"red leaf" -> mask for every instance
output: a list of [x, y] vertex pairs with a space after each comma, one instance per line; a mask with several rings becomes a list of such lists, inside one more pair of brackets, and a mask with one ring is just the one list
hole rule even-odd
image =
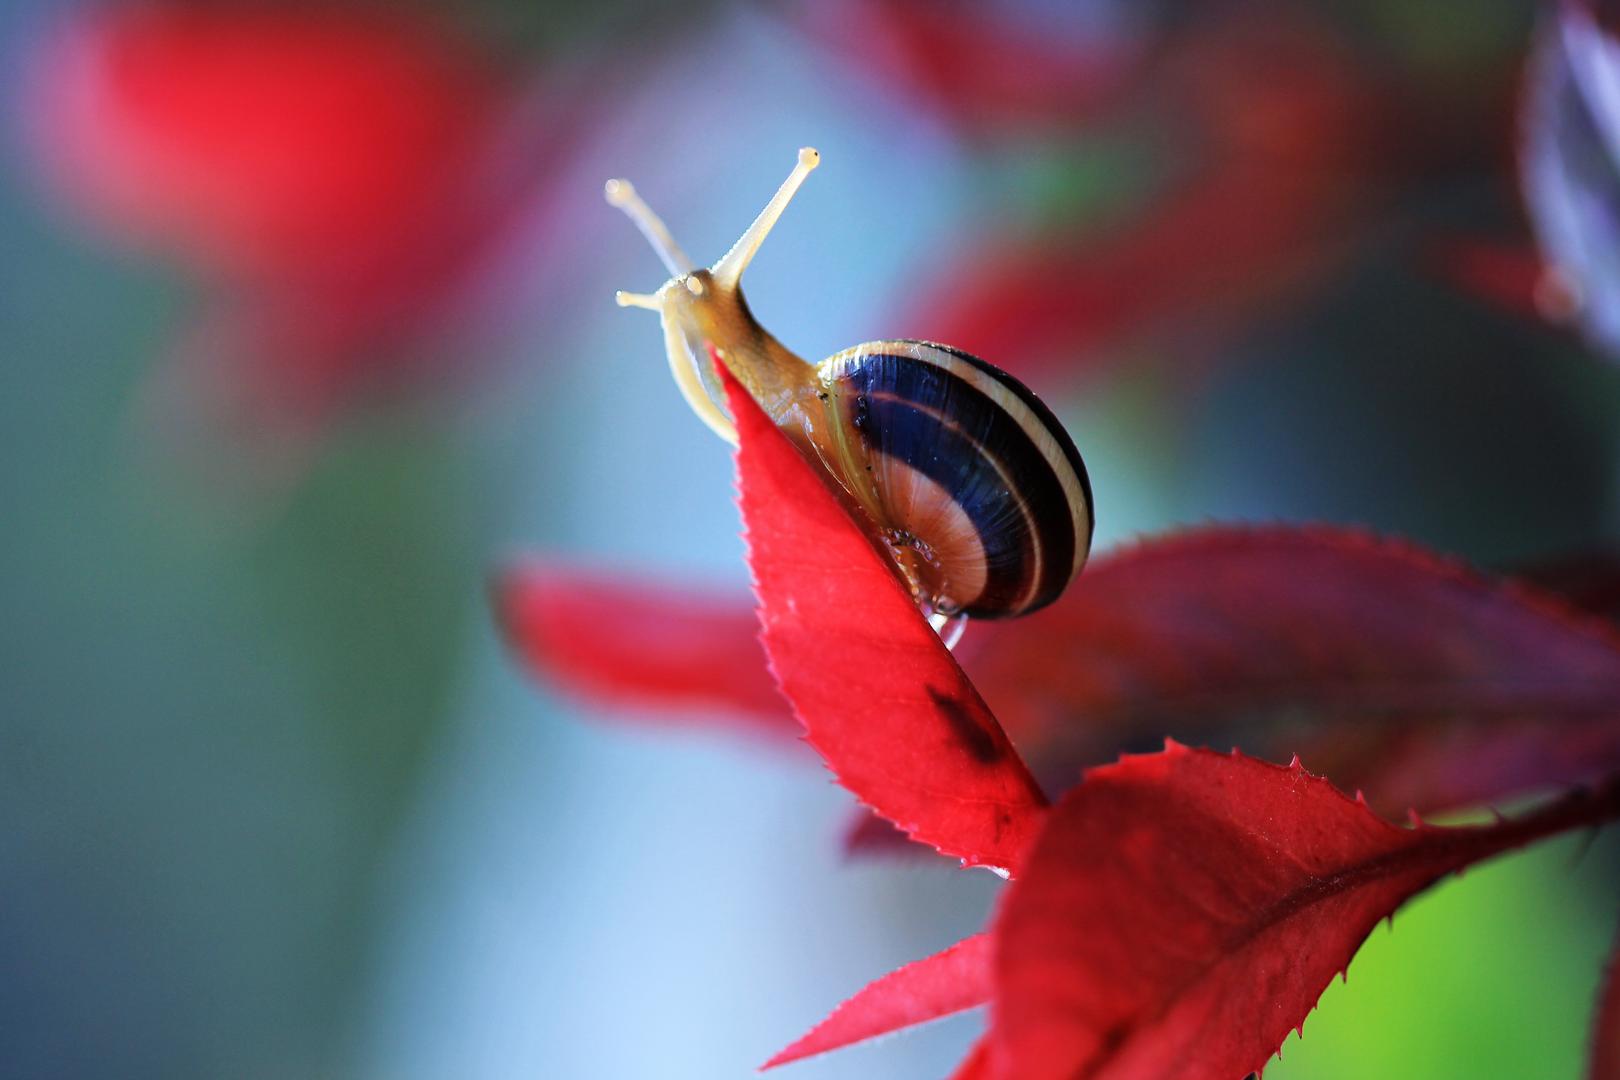
[[864, 807], [860, 807], [845, 830], [842, 844], [845, 855], [850, 857], [873, 856], [893, 856], [904, 854], [929, 853], [929, 849], [913, 842], [910, 838], [887, 821]]
[[1229, 1080], [1260, 1068], [1304, 1020], [1333, 976], [1343, 971], [1374, 925], [1438, 878], [1493, 855], [1564, 830], [1597, 824], [1620, 816], [1620, 787], [1568, 797], [1520, 821], [1473, 828], [1397, 828], [1306, 771], [1171, 745], [1167, 750], [1094, 770], [1056, 809], [1011, 888], [995, 923], [997, 988], [991, 1031], [998, 1074], [1025, 1080], [1082, 1076], [1100, 1080]]
[[1012, 869], [1039, 825], [1046, 800], [994, 717], [915, 605], [886, 559], [849, 516], [829, 482], [813, 468], [719, 363], [740, 437], [737, 458], [739, 497], [767, 652], [780, 685], [817, 750], [844, 786], [910, 835], [970, 864]]
[[[1382, 187], [1368, 178], [1382, 166], [1385, 101], [1330, 33], [1304, 19], [1264, 19], [1229, 19], [1187, 38], [1145, 80], [1164, 143], [1197, 147], [1198, 160], [1179, 163], [1159, 196], [1125, 220], [1054, 238], [1049, 223], [1036, 224], [1036, 240], [967, 245], [965, 260], [947, 260], [933, 283], [924, 282], [911, 324], [919, 334], [978, 353], [1022, 374], [1060, 363], [1070, 370], [1098, 367], [1134, 338], [1197, 326], [1199, 342], [1208, 342], [1212, 327], [1243, 323], [1298, 290], [1344, 257], [1381, 205]], [[1188, 257], [1192, 251], [1218, 253], [1215, 257]]]
[[532, 560], [507, 569], [493, 583], [494, 601], [505, 635], [531, 670], [589, 698], [621, 705], [679, 708], [700, 713], [704, 720], [774, 734], [794, 731], [785, 704], [766, 667], [756, 618], [746, 605], [604, 573], [595, 573]]
[[1594, 1023], [1590, 1067], [1587, 1080], [1620, 1080], [1620, 990], [1616, 984], [1617, 973], [1620, 969], [1620, 939], [1617, 939], [1615, 950], [1608, 963]]
[[[1066, 789], [1082, 769], [1139, 737], [1230, 735], [1250, 751], [1282, 755], [1301, 749], [1341, 785], [1376, 792], [1384, 809], [1453, 807], [1594, 777], [1620, 766], [1620, 636], [1609, 622], [1579, 614], [1551, 592], [1603, 612], [1615, 608], [1614, 558], [1602, 552], [1526, 570], [1527, 577], [1551, 591], [1485, 577], [1411, 546], [1341, 529], [1211, 527], [1172, 534], [1096, 557], [1075, 587], [1053, 607], [1014, 623], [972, 626], [957, 653], [1007, 729], [1047, 782]], [[742, 630], [750, 618], [740, 604], [726, 613], [694, 598], [703, 616], [733, 628], [702, 639], [714, 650], [694, 661], [686, 634], [647, 635], [637, 641], [631, 667], [615, 638], [528, 635], [529, 660], [542, 668], [600, 670], [603, 682], [572, 680], [576, 688], [617, 700], [608, 675], [676, 669], [684, 681], [674, 701], [757, 703], [761, 730], [790, 730], [775, 723], [784, 704], [764, 691], [756, 643]], [[628, 626], [682, 625], [669, 594], [630, 586], [613, 599], [614, 617]], [[852, 847], [883, 850], [881, 827], [861, 828]]]
[[1555, 557], [1516, 566], [1512, 569], [1512, 577], [1554, 594], [1564, 601], [1583, 611], [1602, 616], [1612, 621], [1620, 616], [1620, 550], [1598, 547], [1568, 552]]
[[762, 1068], [769, 1069], [963, 1011], [986, 1003], [991, 997], [991, 941], [986, 934], [971, 936], [939, 953], [906, 966], [870, 984], [840, 1006], [809, 1033], [770, 1059]]
[[964, 128], [968, 134], [1001, 136], [1048, 127], [1072, 128], [1091, 116], [1118, 91], [1145, 48], [1143, 21], [1130, 14], [1102, 25], [1079, 5], [1055, 8], [1045, 16], [1003, 7], [939, 4], [930, 0], [847, 0], [807, 6], [805, 18], [810, 29], [844, 54], [857, 74], [879, 80]]
[[1131, 737], [1228, 733], [1249, 750], [1305, 753], [1340, 784], [1377, 792], [1387, 809], [1452, 807], [1599, 776], [1620, 766], [1620, 635], [1610, 623], [1579, 613], [1539, 590], [1488, 578], [1408, 545], [1340, 529], [1211, 527], [1169, 535], [1097, 558], [1069, 594], [1049, 609], [1004, 627], [969, 629], [978, 647], [964, 662], [1041, 774], [1066, 788], [1084, 765]]

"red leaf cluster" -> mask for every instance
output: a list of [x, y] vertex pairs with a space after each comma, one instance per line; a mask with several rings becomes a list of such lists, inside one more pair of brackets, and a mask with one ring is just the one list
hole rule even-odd
[[769, 1068], [988, 1001], [992, 1003], [991, 1035], [964, 1068], [966, 1076], [1229, 1079], [1263, 1067], [1380, 920], [1439, 878], [1494, 855], [1568, 829], [1603, 823], [1620, 816], [1620, 786], [1572, 795], [1522, 820], [1477, 828], [1396, 827], [1305, 770], [1175, 745], [1095, 769], [1056, 807], [1000, 908], [991, 931], [872, 983], [801, 1040], [766, 1063]]
[[[1377, 923], [1438, 878], [1526, 842], [1620, 817], [1620, 786], [1569, 795], [1519, 820], [1472, 828], [1397, 827], [1320, 777], [1245, 757], [1179, 747], [1095, 768], [1052, 810], [986, 702], [922, 618], [886, 556], [849, 517], [839, 497], [730, 376], [722, 371], [739, 434], [738, 492], [770, 669], [810, 742], [843, 784], [887, 823], [965, 863], [1002, 868], [1013, 878], [989, 932], [878, 980], [769, 1062], [776, 1066], [989, 1002], [991, 1030], [957, 1074], [964, 1077], [1230, 1077], [1262, 1067]], [[1620, 689], [1620, 634], [1531, 586], [1495, 581], [1423, 552], [1348, 531], [1279, 528], [1202, 530], [1149, 542], [1097, 562], [1066, 600], [995, 635], [985, 630], [969, 661], [1027, 744], [1061, 763], [1075, 744], [1094, 747], [1165, 726], [1233, 727], [1240, 718], [1291, 738], [1387, 799], [1445, 805], [1620, 773], [1614, 712]], [[543, 569], [510, 576], [499, 593], [506, 625], [531, 662], [558, 672], [589, 693], [753, 709], [766, 724], [781, 714], [756, 672], [760, 654], [741, 612]], [[1600, 1017], [1598, 1060], [1612, 1059], [1613, 999]], [[643, 619], [686, 632], [635, 638]], [[877, 844], [897, 834], [874, 822], [861, 830]]]
[[[1301, 753], [1342, 786], [1366, 789], [1385, 812], [1433, 811], [1601, 776], [1620, 766], [1620, 638], [1610, 622], [1569, 608], [1558, 593], [1606, 611], [1613, 590], [1611, 560], [1597, 556], [1533, 569], [1534, 584], [1497, 581], [1413, 547], [1339, 529], [1207, 527], [1151, 540], [1095, 558], [1076, 587], [1051, 608], [1014, 623], [971, 627], [959, 650], [963, 666], [1039, 776], [1060, 791], [1122, 743], [1172, 734], [1184, 739], [1230, 738], [1271, 757]], [[753, 616], [741, 602], [727, 610], [698, 593], [675, 596], [650, 584], [617, 590], [612, 609], [595, 607], [600, 583], [552, 566], [542, 595], [506, 598], [544, 613], [544, 629], [507, 624], [526, 660], [553, 678], [608, 700], [650, 688], [672, 667], [701, 690], [717, 719], [757, 706], [760, 726], [788, 732], [780, 703], [764, 690]], [[866, 824], [855, 834], [859, 848], [890, 847], [891, 829]], [[672, 620], [687, 632], [646, 640], [634, 628]], [[618, 690], [592, 684], [594, 670], [618, 680]], [[703, 616], [681, 621], [681, 609]]]
[[1013, 10], [1010, 6], [943, 4], [927, 0], [838, 0], [806, 6], [804, 18], [812, 32], [826, 39], [856, 73], [872, 78], [938, 114], [964, 133], [975, 137], [996, 136], [1042, 128], [1068, 128], [1103, 107], [1125, 82], [1145, 47], [1143, 29], [1125, 12], [1105, 21], [1081, 2], [1042, 14]]
[[[875, 981], [767, 1063], [770, 1068], [988, 1003], [989, 1030], [955, 1075], [973, 1080], [1231, 1078], [1262, 1069], [1379, 922], [1442, 877], [1524, 844], [1620, 818], [1620, 630], [1535, 585], [1491, 578], [1410, 546], [1339, 528], [1209, 528], [1185, 531], [1100, 557], [1068, 596], [1044, 612], [1004, 627], [976, 627], [959, 664], [922, 618], [885, 552], [847, 514], [844, 500], [716, 360], [739, 436], [736, 474], [761, 631], [755, 640], [745, 611], [540, 568], [506, 578], [498, 594], [507, 628], [529, 663], [594, 696], [752, 713], [763, 729], [785, 730], [778, 688], [808, 743], [871, 814], [856, 824], [851, 843], [886, 848], [903, 836], [1011, 879], [987, 931]], [[1368, 196], [1347, 181], [1378, 142], [1381, 110], [1334, 55], [1274, 41], [1252, 26], [1242, 42], [1200, 41], [1244, 61], [1192, 67], [1176, 90], [1202, 109], [1217, 178], [1173, 193], [1122, 245], [984, 274], [956, 275], [976, 292], [945, 305], [965, 321], [944, 335], [998, 354], [1018, 332], [1031, 352], [1051, 345], [1039, 335], [1080, 311], [1082, 326], [1111, 337], [1229, 287], [1242, 291], [1322, 254]], [[1469, 827], [1395, 826], [1384, 811], [1486, 804], [1544, 788], [1561, 792], [1522, 816]], [[1274, 757], [1300, 751], [1324, 774], [1178, 745], [1087, 769], [1125, 743], [1166, 734], [1231, 737]], [[1616, 1075], [1620, 1007], [1612, 990], [1600, 1006], [1593, 1075]], [[1182, 256], [1189, 243], [1236, 253], [1247, 271], [1233, 284]], [[1484, 287], [1523, 291], [1519, 263], [1488, 264], [1474, 250], [1465, 261]], [[1584, 576], [1563, 587], [1588, 608], [1607, 610], [1611, 587]], [[648, 641], [635, 634], [647, 621], [684, 630]], [[1068, 793], [1050, 807], [1036, 775]]]
[[1298, 750], [1344, 786], [1367, 788], [1387, 811], [1446, 808], [1600, 775], [1620, 765], [1615, 723], [1620, 687], [1620, 636], [1610, 622], [1579, 614], [1555, 597], [1528, 586], [1493, 580], [1418, 549], [1344, 530], [1275, 527], [1206, 529], [1150, 540], [1097, 563], [1067, 600], [1013, 632], [1059, 644], [1047, 650], [990, 645], [970, 664], [985, 687], [1025, 687], [1021, 695], [986, 693], [1050, 774], [1077, 776], [1075, 766], [1097, 760], [1096, 747], [1153, 732], [1203, 738], [1214, 732], [1241, 735], [1243, 743], [1283, 757]]
[[[1003, 12], [899, 0], [848, 0], [823, 7], [859, 30], [838, 38], [853, 67], [936, 109], [973, 138], [1015, 137], [1037, 123], [1079, 160], [1095, 159], [1097, 146], [1121, 145], [1152, 180], [1135, 179], [1121, 205], [1070, 223], [1052, 206], [1001, 215], [984, 235], [933, 260], [920, 290], [911, 290], [904, 326], [967, 349], [1023, 375], [1041, 370], [1086, 375], [1169, 337], [1180, 356], [1208, 357], [1256, 321], [1299, 299], [1372, 247], [1389, 244], [1406, 207], [1432, 197], [1424, 186], [1456, 169], [1505, 171], [1515, 80], [1509, 64], [1493, 64], [1458, 81], [1456, 71], [1430, 71], [1408, 57], [1370, 57], [1331, 23], [1295, 5], [1241, 4], [1191, 11], [1176, 33], [1154, 26], [1154, 16], [1122, 4], [1089, 36], [1023, 25]], [[1479, 256], [1444, 268], [1468, 288], [1519, 307], [1528, 301], [1567, 315], [1575, 299], [1549, 278], [1531, 300], [1511, 259]], [[1070, 31], [1086, 22], [1081, 3], [1064, 9]]]
[[502, 629], [525, 661], [568, 689], [605, 703], [692, 711], [705, 718], [723, 718], [769, 734], [791, 732], [783, 700], [760, 654], [757, 622], [750, 605], [679, 593], [654, 582], [636, 582], [614, 573], [580, 573], [529, 560], [509, 568], [494, 582], [493, 599]]
[[1355, 236], [1387, 203], [1390, 114], [1388, 91], [1369, 80], [1326, 32], [1306, 18], [1266, 16], [1225, 19], [1167, 50], [1140, 77], [1121, 123], [1141, 123], [1143, 110], [1171, 145], [1193, 148], [1185, 159], [1164, 163], [1168, 176], [1142, 205], [1109, 220], [1066, 232], [1038, 222], [1035, 240], [1004, 235], [967, 246], [966, 260], [948, 259], [914, 303], [911, 325], [1023, 374], [1060, 365], [1065, 373], [1096, 369], [1133, 340], [1196, 327], [1203, 344], [1308, 286], [1352, 250]]
[[[1304, 770], [1177, 746], [1095, 769], [1050, 812], [1000, 729], [916, 611], [883, 555], [843, 511], [839, 498], [728, 374], [728, 401], [738, 424], [740, 498], [770, 661], [810, 739], [839, 778], [881, 815], [944, 852], [1013, 872], [991, 932], [880, 979], [769, 1063], [780, 1064], [990, 1001], [991, 1031], [960, 1073], [978, 1077], [1229, 1077], [1263, 1067], [1382, 917], [1445, 874], [1538, 838], [1620, 817], [1620, 783], [1565, 797], [1519, 820], [1466, 828], [1397, 827]], [[1473, 618], [1485, 628], [1482, 643], [1460, 638], [1437, 645], [1461, 671], [1499, 663], [1530, 646], [1547, 651], [1562, 680], [1607, 675], [1616, 646], [1603, 634], [1542, 637], [1569, 614], [1441, 564], [1363, 543], [1319, 545], [1325, 594], [1351, 604], [1332, 562], [1395, 561], [1425, 585], [1400, 615], [1372, 604], [1360, 616], [1374, 634], [1404, 644], [1401, 622]], [[1273, 555], [1261, 542], [1254, 569], [1239, 561], [1222, 574], [1227, 588], [1252, 591]], [[1164, 604], [1189, 587], [1175, 561], [1206, 546], [1169, 543], [1155, 570], [1175, 583]], [[1354, 671], [1366, 655], [1389, 663], [1381, 651], [1335, 640], [1320, 662]], [[1226, 627], [1183, 609], [1175, 623], [1222, 641]], [[817, 662], [855, 671], [854, 682], [836, 682]], [[1421, 653], [1408, 679], [1435, 661]]]

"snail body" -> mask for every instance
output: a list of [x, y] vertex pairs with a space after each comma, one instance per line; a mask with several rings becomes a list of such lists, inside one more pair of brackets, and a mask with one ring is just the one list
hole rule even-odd
[[939, 623], [956, 616], [1003, 618], [1025, 614], [1054, 601], [1079, 572], [1088, 556], [1093, 525], [1091, 492], [1085, 466], [1070, 437], [1046, 406], [1022, 383], [979, 358], [945, 345], [909, 339], [865, 342], [812, 365], [786, 348], [754, 319], [739, 288], [742, 273], [820, 155], [806, 148], [789, 178], [737, 244], [711, 268], [698, 268], [681, 252], [662, 223], [623, 179], [607, 183], [607, 200], [625, 210], [652, 244], [673, 276], [653, 295], [618, 293], [619, 304], [659, 311], [672, 374], [691, 408], [720, 436], [735, 444], [736, 432], [709, 357], [717, 357], [806, 458], [832, 477], [852, 512], [885, 547], [922, 609]]

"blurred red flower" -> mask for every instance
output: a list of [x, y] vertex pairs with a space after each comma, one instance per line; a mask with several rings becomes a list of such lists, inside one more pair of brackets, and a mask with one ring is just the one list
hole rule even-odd
[[[159, 3], [94, 6], [75, 13], [41, 36], [31, 60], [27, 122], [45, 175], [56, 194], [104, 235], [145, 251], [168, 254], [205, 278], [215, 292], [214, 309], [183, 342], [182, 354], [223, 370], [181, 372], [191, 396], [224, 395], [212, 405], [248, 411], [235, 419], [296, 426], [312, 424], [383, 384], [394, 390], [411, 351], [451, 322], [514, 216], [531, 203], [568, 127], [543, 124], [516, 67], [417, 9]], [[540, 134], [516, 139], [519, 121]]]

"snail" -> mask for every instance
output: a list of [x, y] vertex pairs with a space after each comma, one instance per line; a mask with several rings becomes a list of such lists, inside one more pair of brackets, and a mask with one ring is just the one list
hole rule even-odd
[[1017, 379], [964, 351], [922, 340], [880, 340], [853, 346], [813, 366], [790, 351], [755, 321], [741, 293], [740, 277], [820, 156], [805, 147], [789, 177], [737, 243], [708, 270], [696, 267], [627, 180], [609, 180], [605, 198], [630, 216], [672, 275], [655, 294], [617, 293], [618, 303], [659, 312], [671, 371], [689, 406], [720, 436], [735, 445], [737, 437], [710, 355], [726, 367], [805, 457], [833, 478], [850, 510], [886, 548], [924, 614], [941, 630], [968, 617], [990, 619], [1024, 615], [1056, 600], [1087, 559], [1093, 530], [1092, 497], [1086, 469], [1074, 443], [1048, 408]]

